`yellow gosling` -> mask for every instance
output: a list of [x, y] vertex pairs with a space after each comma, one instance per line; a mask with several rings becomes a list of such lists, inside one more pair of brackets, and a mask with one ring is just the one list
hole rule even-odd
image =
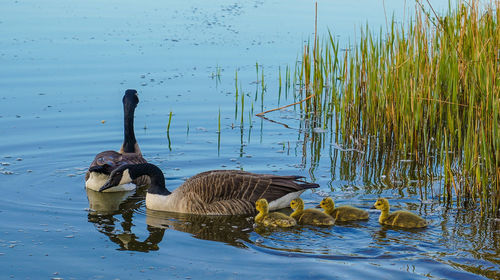
[[256, 201], [255, 205], [258, 212], [259, 212], [255, 218], [255, 222], [266, 227], [291, 227], [297, 224], [295, 219], [284, 214], [279, 212], [275, 212], [269, 213], [269, 207], [268, 203], [266, 199], [263, 198]]
[[293, 199], [290, 203], [291, 208], [295, 210], [290, 216], [294, 218], [300, 224], [322, 226], [331, 226], [335, 224], [335, 219], [329, 215], [324, 213], [319, 210], [315, 209], [304, 209], [304, 204], [303, 200], [299, 197], [300, 198]]
[[320, 206], [324, 210], [323, 212], [333, 217], [337, 221], [345, 221], [364, 220], [368, 219], [369, 215], [367, 211], [354, 207], [350, 206], [344, 206], [336, 207], [332, 198], [326, 197], [321, 201]]
[[389, 213], [390, 208], [388, 200], [384, 198], [379, 198], [374, 205], [375, 208], [381, 210], [381, 214], [379, 218], [380, 225], [381, 224], [400, 227], [405, 228], [419, 228], [426, 227], [428, 224], [426, 220], [415, 214], [407, 211], [401, 211], [403, 210], [392, 212], [394, 213]]

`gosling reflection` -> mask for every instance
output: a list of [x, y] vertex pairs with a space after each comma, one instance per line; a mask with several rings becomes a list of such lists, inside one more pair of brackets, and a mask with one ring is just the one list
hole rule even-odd
[[372, 236], [372, 238], [375, 243], [376, 244], [382, 246], [387, 245], [390, 243], [388, 238], [387, 236], [387, 232], [389, 229], [389, 227], [387, 226], [382, 226], [382, 227], [371, 234]]
[[246, 248], [243, 242], [249, 242], [249, 236], [253, 229], [253, 216], [213, 216], [189, 214], [157, 211], [146, 209], [146, 223], [150, 226], [158, 228], [169, 228], [184, 232], [189, 233], [194, 237], [200, 239], [216, 241], [237, 247]]
[[118, 245], [121, 250], [137, 251], [144, 252], [155, 251], [159, 249], [158, 245], [163, 239], [165, 228], [161, 228], [149, 226], [147, 227], [148, 235], [144, 241], [140, 241], [138, 236], [132, 232], [133, 222], [133, 218], [135, 211], [143, 205], [144, 201], [143, 199], [144, 195], [139, 189], [139, 193], [128, 192], [100, 193], [87, 189], [87, 195], [89, 202], [89, 207], [91, 210], [88, 215], [88, 221], [94, 223], [97, 230], [107, 236], [110, 240]]

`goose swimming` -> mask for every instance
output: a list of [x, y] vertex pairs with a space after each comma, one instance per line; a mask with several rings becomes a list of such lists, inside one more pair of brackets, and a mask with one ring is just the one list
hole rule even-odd
[[335, 203], [331, 197], [325, 197], [320, 203], [320, 207], [325, 210], [323, 212], [333, 217], [337, 221], [342, 221], [340, 222], [359, 220], [365, 220], [369, 218], [369, 213], [366, 211], [356, 207], [346, 205], [337, 207], [335, 207]]
[[388, 200], [384, 198], [380, 198], [374, 203], [374, 208], [381, 210], [381, 214], [379, 218], [379, 223], [385, 225], [395, 226], [405, 228], [422, 228], [427, 226], [428, 224], [426, 220], [415, 214], [410, 212], [401, 210], [390, 213], [390, 206]]
[[269, 213], [269, 206], [267, 200], [263, 198], [260, 199], [255, 202], [256, 209], [259, 213], [255, 217], [254, 219], [257, 224], [262, 225], [266, 227], [291, 227], [297, 224], [295, 219], [282, 213], [278, 212], [273, 212]]
[[299, 180], [303, 176], [286, 176], [259, 174], [236, 170], [213, 170], [200, 173], [190, 178], [172, 192], [168, 191], [165, 186], [165, 179], [162, 171], [157, 166], [147, 163], [140, 164], [128, 164], [120, 166], [112, 171], [108, 181], [98, 191], [104, 191], [113, 186], [127, 183], [145, 175], [152, 181], [146, 195], [146, 207], [153, 210], [210, 215], [221, 215], [256, 214], [255, 203], [259, 198], [265, 198], [269, 203], [269, 209], [274, 210], [287, 207], [292, 199], [296, 198], [307, 189], [320, 187], [319, 185]]
[[[139, 101], [137, 91], [132, 89], [127, 89], [122, 99], [124, 118], [124, 141], [119, 151], [104, 151], [96, 155], [87, 172], [85, 178], [85, 184], [86, 188], [97, 191], [107, 182], [112, 171], [123, 164], [135, 164], [148, 162], [143, 157], [140, 149], [135, 137], [134, 128], [134, 115], [135, 109]], [[133, 190], [138, 186], [149, 184], [149, 178], [145, 177], [139, 177], [130, 182], [123, 184], [111, 186], [106, 192], [127, 191]]]
[[331, 226], [335, 224], [335, 219], [331, 216], [319, 210], [315, 209], [304, 209], [304, 204], [303, 200], [299, 197], [297, 197], [290, 202], [290, 207], [295, 211], [289, 215], [296, 220], [298, 224], [306, 225], [323, 226]]

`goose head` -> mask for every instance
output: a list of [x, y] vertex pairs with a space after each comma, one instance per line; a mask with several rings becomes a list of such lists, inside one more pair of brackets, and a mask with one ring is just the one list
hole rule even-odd
[[256, 210], [262, 213], [268, 213], [269, 209], [268, 203], [266, 199], [262, 198], [262, 199], [257, 200], [255, 204], [256, 206]]
[[330, 197], [325, 197], [327, 198], [323, 198], [323, 199], [320, 203], [320, 207], [325, 210], [332, 210], [336, 207], [335, 206], [333, 199]]
[[139, 176], [135, 177], [133, 171], [131, 175], [130, 168], [131, 164], [124, 164], [126, 165], [122, 165], [115, 169], [110, 173], [109, 178], [105, 184], [99, 189], [99, 192], [101, 192], [112, 187], [119, 185], [126, 184], [131, 182]]
[[136, 107], [139, 102], [138, 94], [136, 90], [132, 89], [127, 89], [124, 96], [123, 97], [122, 101], [125, 107], [136, 108]]
[[389, 207], [390, 208], [388, 200], [384, 198], [380, 198], [375, 202], [374, 207], [376, 209], [378, 209], [384, 211], [389, 211]]
[[165, 187], [165, 178], [160, 168], [153, 164], [147, 163], [142, 163], [138, 164], [125, 164], [120, 166], [112, 171], [107, 182], [98, 190], [101, 192], [118, 184], [122, 184], [131, 182], [136, 179], [142, 176], [149, 176], [151, 184], [148, 189], [148, 193], [153, 194], [165, 195], [169, 195], [170, 193]]

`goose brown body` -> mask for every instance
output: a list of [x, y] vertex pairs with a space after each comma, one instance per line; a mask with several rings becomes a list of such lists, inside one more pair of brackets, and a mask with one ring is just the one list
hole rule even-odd
[[295, 210], [290, 216], [296, 220], [298, 224], [308, 225], [325, 226], [331, 226], [335, 224], [335, 219], [329, 215], [322, 212], [322, 211], [315, 209], [304, 209], [304, 201], [300, 198], [295, 198], [290, 203], [290, 207]]
[[337, 221], [348, 221], [361, 220], [365, 220], [369, 218], [369, 214], [367, 211], [351, 206], [343, 206], [335, 207], [335, 204], [332, 198], [326, 197], [321, 201], [320, 205], [323, 210], [324, 208], [324, 213], [325, 213], [333, 217]]
[[[110, 150], [101, 152], [96, 155], [85, 175], [86, 187], [93, 190], [98, 191], [101, 186], [109, 179], [109, 176], [113, 170], [124, 164], [134, 164], [145, 163], [147, 162], [143, 157], [140, 149], [135, 137], [134, 128], [134, 112], [139, 100], [137, 96], [137, 91], [128, 89], [122, 99], [124, 115], [124, 141], [119, 151], [114, 151]], [[142, 186], [150, 183], [149, 178], [145, 176], [135, 179], [132, 183], [136, 186]], [[111, 188], [107, 191], [115, 191], [128, 190], [122, 188]]]
[[[102, 187], [101, 191], [119, 181], [126, 181], [122, 177], [126, 175], [130, 176], [129, 180], [145, 175], [150, 177], [151, 183], [146, 196], [146, 207], [153, 210], [187, 213], [210, 215], [225, 215], [256, 214], [255, 203], [259, 198], [265, 198], [269, 203], [270, 210], [284, 208], [293, 198], [297, 197], [306, 189], [319, 187], [317, 184], [301, 181], [302, 176], [284, 176], [264, 174], [259, 174], [236, 170], [213, 170], [200, 173], [190, 178], [172, 192], [168, 191], [165, 187], [164, 175], [160, 169], [154, 165], [146, 163], [147, 164], [124, 165], [113, 171], [106, 185]], [[282, 204], [281, 200], [287, 202]]]
[[400, 227], [405, 228], [422, 228], [427, 226], [428, 224], [426, 220], [415, 214], [410, 212], [401, 210], [390, 213], [390, 208], [388, 200], [384, 198], [379, 198], [374, 205], [375, 208], [381, 210], [381, 214], [379, 218], [379, 223], [381, 224]]
[[273, 212], [269, 213], [269, 208], [268, 203], [266, 199], [260, 199], [255, 203], [256, 209], [259, 212], [255, 218], [255, 222], [260, 225], [267, 227], [291, 227], [297, 224], [295, 219], [282, 213], [278, 212]]

